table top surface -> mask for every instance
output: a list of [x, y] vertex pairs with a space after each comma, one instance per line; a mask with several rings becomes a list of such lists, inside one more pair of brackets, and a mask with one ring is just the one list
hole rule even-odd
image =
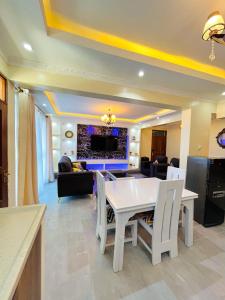
[[42, 220], [46, 207], [45, 205], [30, 205], [28, 206], [10, 208], [1, 208], [0, 211], [0, 300], [11, 299], [14, 293], [25, 264], [28, 257]]
[[[135, 209], [151, 207], [155, 206], [156, 202], [158, 187], [161, 180], [157, 178], [141, 178], [139, 179], [134, 179], [120, 180], [110, 181], [106, 182], [105, 190], [107, 198], [113, 208], [118, 212], [120, 212]], [[184, 188], [182, 195], [182, 202], [186, 201], [191, 199], [198, 198], [198, 194], [192, 192]]]

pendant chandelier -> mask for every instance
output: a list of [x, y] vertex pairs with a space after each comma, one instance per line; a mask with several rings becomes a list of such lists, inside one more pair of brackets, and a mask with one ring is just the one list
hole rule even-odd
[[101, 121], [105, 123], [105, 125], [110, 126], [114, 125], [116, 121], [116, 116], [113, 114], [112, 114], [110, 109], [108, 109], [108, 113], [103, 115], [101, 118]]
[[202, 36], [202, 39], [206, 41], [211, 41], [211, 51], [209, 57], [209, 58], [211, 61], [215, 60], [215, 55], [214, 42], [216, 42], [220, 44], [225, 45], [225, 33], [224, 31], [225, 27], [225, 23], [223, 18], [218, 11], [216, 11], [209, 15], [207, 22], [205, 24]]

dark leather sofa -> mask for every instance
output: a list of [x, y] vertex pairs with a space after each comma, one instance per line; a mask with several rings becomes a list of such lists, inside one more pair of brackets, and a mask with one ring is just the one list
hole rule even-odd
[[163, 157], [158, 157], [157, 160], [159, 163], [160, 164], [153, 165], [154, 171], [153, 170], [154, 177], [156, 177], [165, 180], [167, 176], [167, 170], [168, 166], [172, 166], [178, 168], [179, 168], [179, 159], [177, 158], [173, 158], [171, 159], [169, 165], [167, 162], [167, 157], [161, 156]]
[[152, 173], [151, 175], [152, 170], [150, 166], [151, 166], [152, 162], [150, 161], [148, 157], [141, 157], [140, 167], [141, 171], [142, 174], [148, 177], [153, 177]]
[[159, 162], [157, 163], [150, 161], [148, 157], [141, 157], [141, 173], [148, 177], [157, 177], [163, 179], [165, 179], [164, 176], [165, 178], [164, 174], [166, 174], [168, 165], [168, 160], [166, 156], [157, 156], [155, 161]]
[[93, 183], [94, 185], [93, 177], [93, 173], [87, 170], [86, 168], [86, 162], [80, 162], [84, 170], [86, 170], [87, 171], [81, 172], [73, 172], [73, 168], [72, 163], [69, 157], [65, 156], [63, 156], [60, 160], [58, 164], [58, 171], [57, 181], [58, 191], [58, 195], [59, 199], [61, 197], [79, 195], [92, 194], [93, 192]]
[[177, 167], [175, 168], [179, 168], [179, 158], [172, 158], [170, 162], [170, 166]]
[[152, 171], [153, 177], [156, 177], [162, 179], [166, 179], [168, 164], [168, 160], [167, 156], [157, 156], [156, 159], [157, 163], [153, 163], [151, 167], [152, 167], [153, 170]]

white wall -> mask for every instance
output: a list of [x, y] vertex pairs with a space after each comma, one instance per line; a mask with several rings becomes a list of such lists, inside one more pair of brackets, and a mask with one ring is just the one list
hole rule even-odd
[[181, 133], [180, 122], [175, 122], [177, 123], [168, 124], [157, 126], [145, 128], [144, 127], [141, 131], [141, 145], [140, 149], [141, 156], [146, 156], [150, 158], [151, 160], [152, 135], [152, 130], [163, 130], [167, 131], [166, 156], [167, 155], [169, 161], [174, 157], [179, 158], [180, 156], [180, 137]]
[[[181, 122], [181, 112], [177, 112], [175, 113], [146, 122], [141, 126], [141, 139], [140, 152], [140, 156], [146, 156], [150, 158], [151, 160], [151, 148], [152, 130], [157, 128], [163, 130], [167, 130], [167, 154], [169, 161], [172, 157], [176, 157], [179, 158], [180, 156], [180, 128], [179, 124], [177, 122]], [[176, 123], [175, 127], [174, 128], [172, 123]]]
[[[79, 118], [71, 117], [65, 117], [51, 116], [52, 121], [53, 143], [53, 153], [54, 171], [57, 171], [58, 167], [58, 162], [62, 155], [66, 154], [66, 155], [70, 156], [72, 160], [77, 160], [77, 124], [98, 125], [102, 126], [104, 124], [99, 120], [95, 120]], [[128, 134], [130, 142], [128, 144], [128, 159], [126, 160], [116, 160], [116, 163], [128, 163], [133, 165], [138, 168], [139, 164], [139, 159], [140, 131], [139, 126], [132, 126], [128, 124], [121, 122], [117, 122], [115, 126], [121, 127], [128, 128]], [[65, 137], [65, 130], [71, 130], [74, 134], [73, 138], [69, 139]], [[92, 163], [99, 162], [101, 160], [91, 160]], [[115, 160], [107, 160], [108, 163], [113, 163]], [[130, 139], [135, 135], [135, 142]], [[131, 151], [132, 155], [129, 154]], [[138, 154], [136, 157], [136, 153]]]
[[180, 167], [184, 169], [186, 169], [187, 165], [187, 158], [189, 154], [190, 137], [191, 119], [191, 109], [187, 109], [182, 111], [182, 117], [181, 132], [180, 151]]
[[180, 158], [180, 151], [181, 133], [181, 126], [180, 121], [179, 123], [173, 124], [168, 124], [166, 127], [167, 133], [167, 137], [166, 154], [169, 162], [173, 157], [178, 158]]

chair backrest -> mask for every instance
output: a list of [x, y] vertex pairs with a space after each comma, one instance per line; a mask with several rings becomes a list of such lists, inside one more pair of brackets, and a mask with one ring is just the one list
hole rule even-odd
[[149, 161], [149, 157], [141, 157], [141, 162], [143, 162], [146, 161], [144, 162]]
[[115, 179], [118, 180], [129, 180], [134, 179], [136, 178], [132, 176], [128, 176], [126, 177], [122, 177]]
[[170, 240], [177, 239], [178, 226], [179, 220], [179, 214], [180, 210], [182, 193], [183, 189], [183, 180], [173, 180], [169, 181], [165, 180], [159, 183], [159, 185], [156, 205], [154, 213], [153, 230], [153, 234], [154, 242], [162, 243]]
[[100, 171], [96, 171], [97, 185], [97, 218], [100, 222], [101, 226], [106, 226], [107, 221], [106, 214], [106, 204], [105, 185], [105, 179], [103, 175], [102, 175]]
[[114, 181], [118, 178], [117, 177], [107, 170], [105, 172], [107, 177], [111, 180]]
[[58, 163], [58, 171], [61, 172], [71, 172], [72, 170], [72, 163], [69, 157], [67, 156], [62, 156], [62, 157]]
[[170, 166], [174, 167], [179, 168], [179, 158], [172, 158], [170, 162]]
[[162, 163], [167, 163], [168, 159], [167, 156], [159, 155], [160, 156], [156, 156], [155, 160], [157, 160], [159, 164]]
[[167, 171], [167, 178], [165, 179], [170, 180], [184, 180], [184, 184], [185, 184], [186, 174], [186, 170], [184, 169], [174, 167], [170, 166], [168, 166]]
[[109, 179], [113, 181], [118, 180], [126, 180], [129, 179], [127, 180], [131, 179], [135, 179], [135, 177], [128, 176], [124, 177], [117, 177], [110, 172], [108, 171], [105, 172]]

